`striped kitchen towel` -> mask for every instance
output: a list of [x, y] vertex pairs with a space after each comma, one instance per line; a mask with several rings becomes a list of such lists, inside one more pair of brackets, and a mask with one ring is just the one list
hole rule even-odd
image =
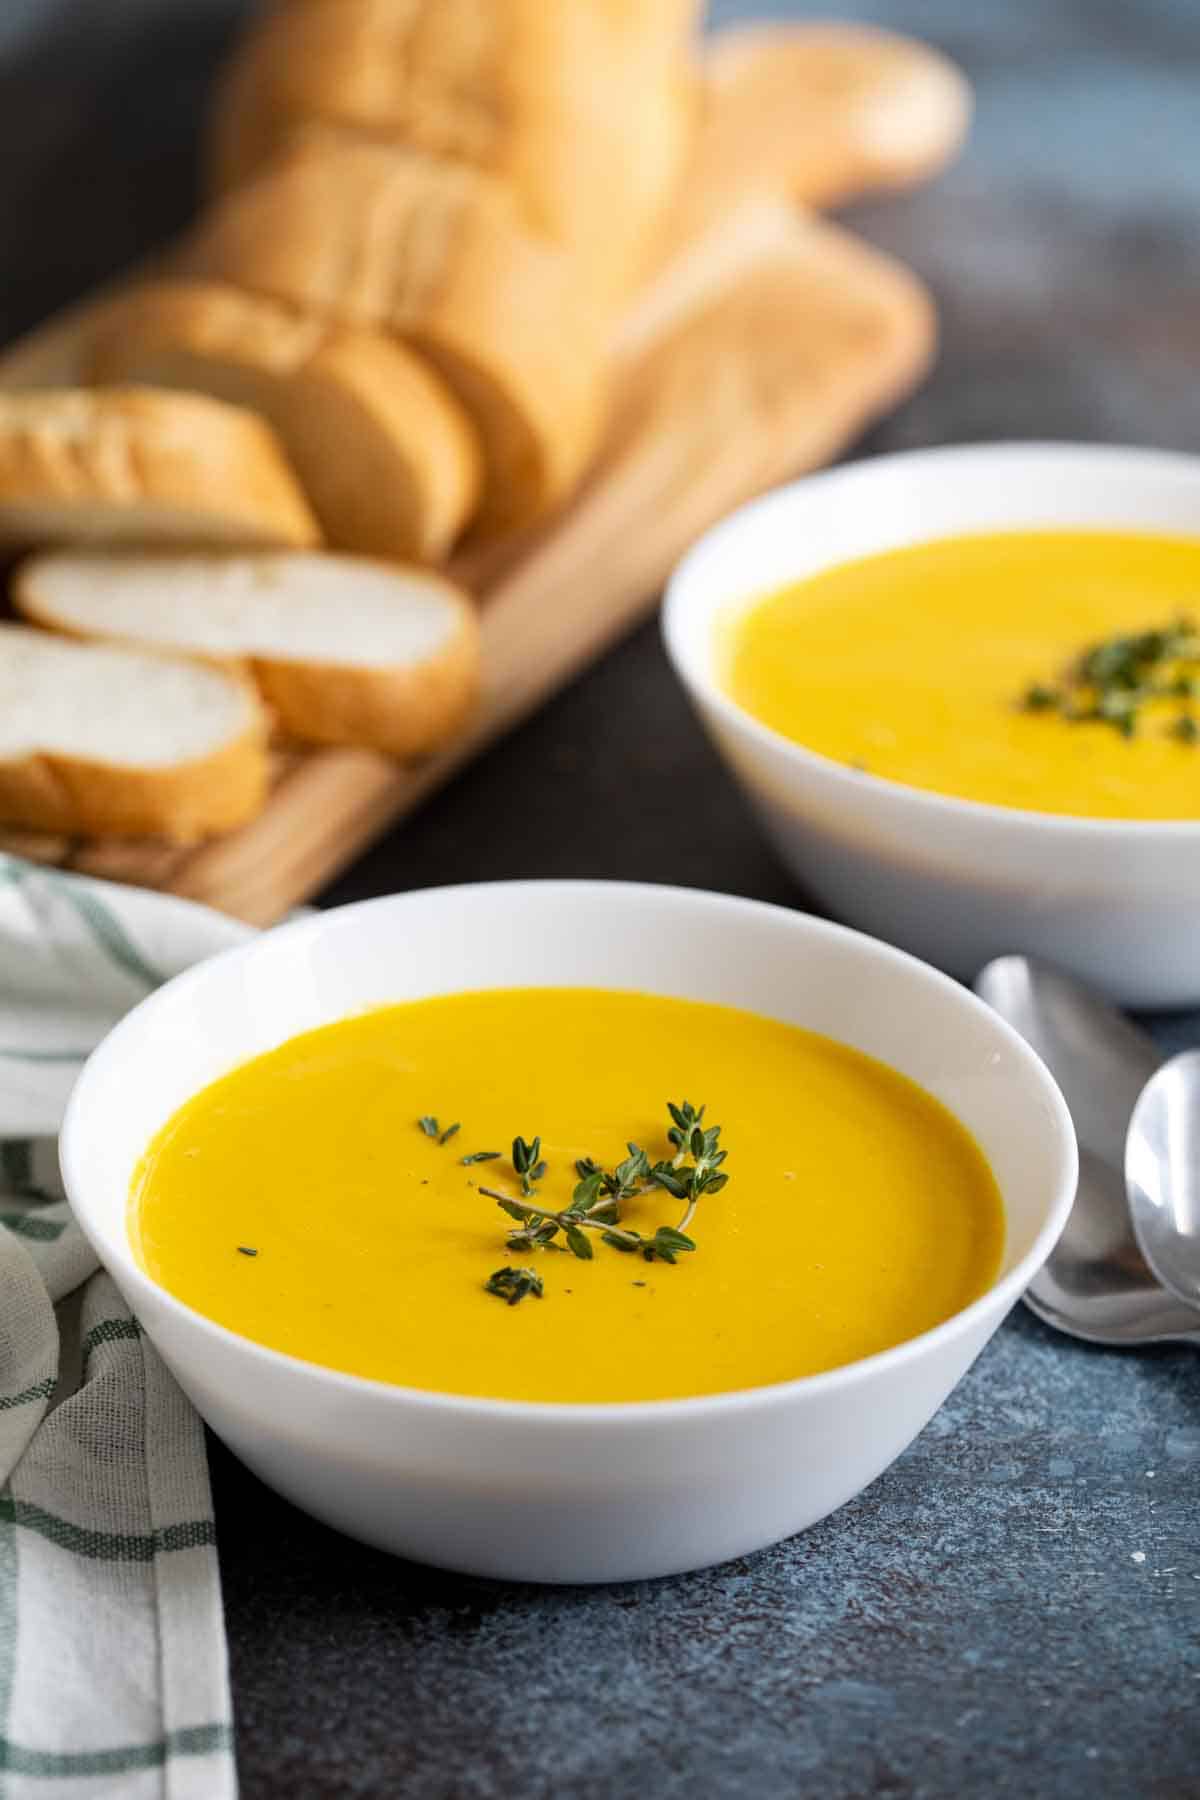
[[86, 1054], [121, 1015], [169, 976], [248, 935], [248, 929], [204, 909], [144, 892], [49, 871], [0, 855], [0, 1795], [5, 1800], [151, 1800], [225, 1800], [236, 1793], [229, 1687], [212, 1507], [201, 1425], [74, 1224], [59, 1183], [54, 1139], [67, 1095]]

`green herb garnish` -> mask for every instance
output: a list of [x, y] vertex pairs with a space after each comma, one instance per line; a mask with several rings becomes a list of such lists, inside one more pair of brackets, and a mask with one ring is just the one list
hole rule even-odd
[[498, 1159], [502, 1152], [486, 1150], [476, 1152], [463, 1156], [460, 1160], [461, 1166], [471, 1166], [479, 1163]]
[[[675, 1155], [652, 1164], [647, 1152], [634, 1142], [627, 1142], [628, 1156], [610, 1170], [588, 1157], [575, 1162], [578, 1179], [569, 1206], [558, 1210], [533, 1204], [534, 1182], [544, 1176], [547, 1164], [540, 1157], [541, 1139], [514, 1139], [512, 1165], [523, 1186], [520, 1198], [481, 1185], [478, 1192], [494, 1200], [517, 1227], [507, 1235], [508, 1248], [521, 1251], [566, 1250], [581, 1260], [593, 1260], [596, 1251], [590, 1233], [598, 1233], [601, 1243], [621, 1252], [674, 1265], [681, 1254], [694, 1252], [697, 1244], [686, 1233], [702, 1196], [719, 1192], [729, 1181], [721, 1166], [728, 1155], [719, 1145], [721, 1127], [704, 1127], [705, 1108], [667, 1103], [671, 1122], [666, 1135]], [[648, 1236], [622, 1223], [622, 1204], [660, 1190], [685, 1203], [679, 1225], [660, 1225]]]
[[252, 1258], [257, 1256], [258, 1252], [257, 1248], [240, 1245], [237, 1248], [239, 1254]]
[[1055, 684], [1033, 683], [1021, 698], [1020, 709], [1033, 713], [1055, 713], [1069, 725], [1104, 724], [1129, 740], [1137, 735], [1148, 703], [1178, 701], [1184, 708], [1166, 725], [1166, 733], [1186, 745], [1200, 742], [1200, 727], [1186, 704], [1195, 696], [1200, 680], [1200, 640], [1194, 620], [1183, 616], [1164, 629], [1132, 634], [1119, 634], [1086, 648]]
[[531, 1268], [506, 1266], [495, 1271], [485, 1284], [485, 1291], [502, 1299], [510, 1306], [514, 1306], [529, 1295], [541, 1299], [543, 1295], [543, 1283], [537, 1272]]
[[422, 1133], [437, 1142], [440, 1147], [445, 1145], [461, 1130], [461, 1122], [454, 1122], [443, 1130], [437, 1117], [433, 1115], [424, 1115], [418, 1119], [417, 1124]]

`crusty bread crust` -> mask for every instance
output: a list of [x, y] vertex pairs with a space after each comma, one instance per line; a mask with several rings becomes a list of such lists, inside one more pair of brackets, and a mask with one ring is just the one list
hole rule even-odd
[[101, 541], [137, 535], [149, 539], [307, 548], [320, 543], [320, 530], [273, 432], [254, 415], [201, 396], [121, 387], [91, 390], [58, 389], [0, 393], [0, 540], [8, 543]]
[[389, 329], [429, 358], [466, 408], [480, 435], [486, 465], [481, 524], [499, 530], [531, 522], [568, 493], [597, 443], [606, 359], [607, 322], [567, 253], [525, 230], [512, 195], [502, 184], [471, 169], [380, 144], [323, 139], [302, 143], [249, 185], [232, 194], [202, 223], [186, 255], [186, 273], [239, 286], [350, 326]]
[[0, 761], [0, 819], [8, 826], [68, 835], [151, 837], [185, 845], [242, 826], [260, 815], [268, 795], [268, 762], [259, 733], [252, 732], [213, 755], [195, 763], [156, 770], [134, 770], [46, 752], [17, 761]]
[[[456, 737], [478, 702], [481, 685], [481, 650], [477, 611], [468, 597], [450, 581], [421, 569], [421, 584], [440, 588], [454, 616], [454, 626], [434, 655], [405, 665], [328, 663], [278, 655], [202, 655], [181, 643], [174, 647], [130, 637], [111, 640], [172, 655], [204, 660], [256, 684], [283, 733], [299, 741], [370, 748], [407, 761], [444, 747]], [[17, 571], [12, 584], [14, 605], [23, 617], [59, 634], [89, 640], [96, 636], [58, 609], [39, 576], [52, 557], [30, 557]], [[169, 586], [170, 556], [163, 558], [165, 596]], [[329, 558], [331, 581], [336, 577], [337, 560]]]
[[482, 475], [478, 437], [462, 406], [430, 368], [394, 338], [370, 329], [339, 327], [270, 299], [214, 283], [159, 282], [138, 290], [108, 309], [92, 342], [91, 369], [98, 381], [132, 381], [197, 390], [259, 410], [279, 436], [333, 548], [402, 561], [441, 559], [475, 510]]
[[312, 0], [255, 18], [239, 44], [218, 90], [211, 131], [210, 165], [215, 189], [224, 192], [249, 178], [311, 123], [353, 132], [473, 166], [510, 185], [528, 225], [579, 256], [595, 286], [623, 298], [647, 246], [647, 239], [682, 173], [691, 133], [695, 85], [685, 52], [698, 9], [694, 0], [636, 1], [509, 0], [488, 6], [476, 0]]

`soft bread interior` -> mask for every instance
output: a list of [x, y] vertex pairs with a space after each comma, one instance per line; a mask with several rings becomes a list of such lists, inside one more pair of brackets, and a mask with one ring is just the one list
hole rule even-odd
[[87, 762], [139, 769], [174, 767], [202, 759], [226, 748], [255, 727], [261, 714], [253, 694], [244, 684], [206, 665], [116, 646], [75, 644], [22, 626], [0, 623], [0, 759], [13, 762], [37, 753], [71, 757]]
[[68, 632], [138, 641], [214, 658], [259, 658], [327, 666], [382, 668], [418, 665], [438, 656], [462, 629], [467, 603], [455, 587], [429, 574], [352, 557], [282, 552], [240, 556], [83, 554], [60, 552], [36, 557], [20, 572], [15, 590], [19, 608], [40, 621]]

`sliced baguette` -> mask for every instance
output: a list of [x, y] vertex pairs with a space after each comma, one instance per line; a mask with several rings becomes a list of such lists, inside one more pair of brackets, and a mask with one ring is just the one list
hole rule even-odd
[[74, 644], [25, 627], [0, 623], [0, 821], [49, 832], [157, 836], [184, 843], [246, 823], [260, 812], [267, 796], [267, 716], [252, 685], [236, 676], [186, 660], [125, 648]]
[[476, 701], [480, 679], [479, 637], [474, 608], [459, 588], [425, 570], [401, 568], [357, 558], [281, 552], [239, 556], [57, 552], [32, 558], [16, 573], [14, 601], [25, 617], [60, 632], [139, 644], [196, 656], [243, 671], [254, 679], [285, 731], [300, 740], [371, 747], [404, 759], [435, 750], [455, 735]]
[[320, 543], [320, 530], [272, 430], [254, 415], [205, 397], [122, 387], [92, 390], [52, 389], [0, 393], [0, 543], [32, 546], [57, 543], [120, 542], [304, 547]]
[[215, 191], [226, 191], [248, 179], [310, 123], [331, 126], [469, 164], [510, 185], [531, 228], [568, 247], [582, 260], [594, 283], [623, 298], [647, 246], [647, 239], [681, 175], [690, 140], [695, 93], [685, 52], [696, 12], [695, 0], [629, 4], [629, 0], [510, 0], [483, 6], [479, 0], [307, 0], [306, 4], [255, 18], [235, 51], [213, 109], [211, 160]]
[[461, 401], [480, 434], [485, 474], [480, 524], [496, 531], [532, 521], [572, 488], [597, 441], [605, 365], [606, 322], [567, 253], [525, 229], [512, 195], [502, 184], [467, 167], [379, 144], [322, 137], [301, 144], [215, 208], [199, 228], [183, 258], [186, 276], [225, 282], [351, 326], [389, 329], [430, 360]]
[[220, 285], [161, 281], [116, 302], [102, 320], [92, 348], [92, 375], [101, 382], [128, 381], [201, 392], [260, 412], [278, 434], [332, 547], [402, 561], [440, 559], [473, 513], [479, 492], [482, 459], [476, 434], [463, 409], [432, 369], [392, 337], [372, 330], [333, 327], [275, 301]]

